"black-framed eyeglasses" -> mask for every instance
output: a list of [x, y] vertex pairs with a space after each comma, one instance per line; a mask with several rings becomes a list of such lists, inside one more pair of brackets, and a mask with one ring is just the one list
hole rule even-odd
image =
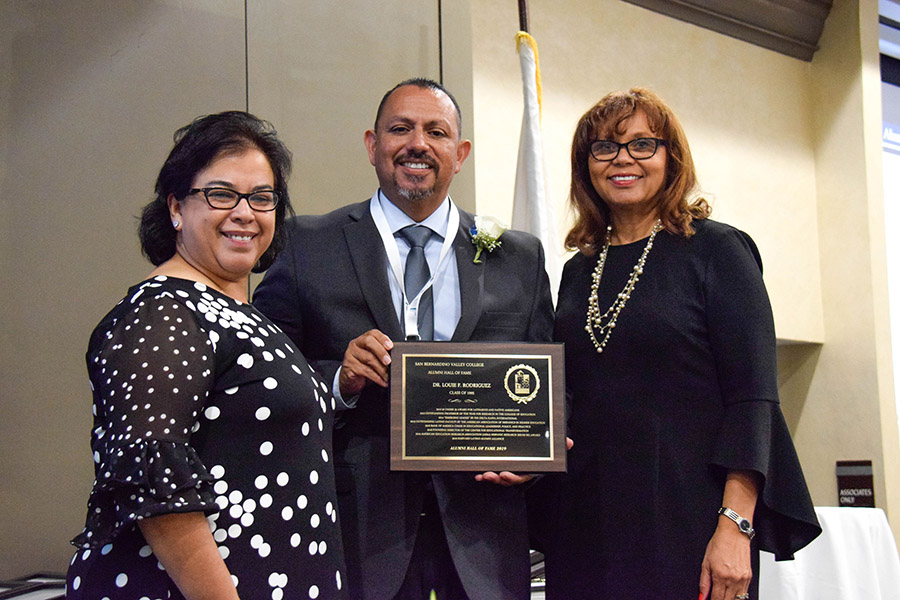
[[242, 199], [246, 199], [251, 209], [262, 212], [269, 212], [276, 208], [280, 200], [279, 192], [272, 190], [261, 190], [243, 194], [229, 188], [219, 187], [207, 187], [189, 189], [190, 194], [202, 193], [208, 205], [213, 209], [228, 210], [234, 209]]
[[593, 158], [598, 161], [611, 161], [617, 158], [622, 148], [625, 148], [628, 154], [635, 160], [643, 160], [648, 159], [654, 156], [660, 145], [664, 146], [668, 143], [661, 138], [637, 138], [626, 143], [620, 143], [610, 140], [597, 140], [591, 143], [590, 149], [590, 153]]

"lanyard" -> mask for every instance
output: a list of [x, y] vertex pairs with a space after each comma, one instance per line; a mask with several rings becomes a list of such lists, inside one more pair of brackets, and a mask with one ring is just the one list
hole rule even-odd
[[441, 250], [437, 267], [415, 298], [409, 299], [406, 294], [405, 287], [403, 283], [403, 271], [400, 261], [400, 256], [396, 241], [385, 216], [380, 202], [383, 196], [379, 190], [370, 201], [370, 211], [383, 243], [390, 266], [390, 271], [398, 284], [402, 297], [402, 305], [404, 330], [407, 337], [418, 338], [418, 326], [417, 322], [419, 303], [425, 291], [432, 287], [436, 278], [446, 266], [448, 262], [446, 258], [451, 250], [459, 225], [459, 214], [458, 209], [451, 199], [448, 224]]

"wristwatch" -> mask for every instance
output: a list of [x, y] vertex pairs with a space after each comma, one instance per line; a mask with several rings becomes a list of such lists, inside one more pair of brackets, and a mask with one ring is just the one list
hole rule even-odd
[[752, 527], [750, 521], [742, 517], [737, 513], [731, 509], [726, 507], [720, 507], [717, 511], [719, 515], [723, 515], [736, 523], [740, 531], [746, 535], [751, 541], [755, 535], [755, 531]]

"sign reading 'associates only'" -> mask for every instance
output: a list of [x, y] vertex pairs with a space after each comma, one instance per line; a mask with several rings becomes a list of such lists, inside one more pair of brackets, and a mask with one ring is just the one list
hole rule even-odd
[[564, 387], [563, 382], [563, 349], [561, 344], [495, 343], [406, 342], [395, 344], [392, 353], [391, 380], [391, 469], [396, 470], [434, 471], [487, 471], [540, 472], [565, 471]]

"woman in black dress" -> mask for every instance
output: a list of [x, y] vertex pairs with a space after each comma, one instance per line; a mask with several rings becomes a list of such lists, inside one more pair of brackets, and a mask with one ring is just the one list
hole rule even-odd
[[708, 219], [710, 208], [703, 199], [691, 198], [697, 183], [688, 144], [676, 117], [658, 97], [645, 89], [609, 94], [580, 119], [573, 142], [571, 198], [578, 220], [567, 236], [567, 246], [580, 251], [565, 266], [559, 293], [556, 339], [566, 344], [567, 382], [571, 399], [569, 470], [557, 487], [555, 541], [547, 550], [547, 598], [686, 599], [740, 600], [755, 594], [759, 548], [786, 559], [820, 532], [778, 398], [774, 327], [756, 246], [744, 232]]
[[155, 199], [143, 209], [140, 234], [143, 251], [157, 268], [118, 303], [93, 331], [86, 358], [94, 397], [92, 443], [96, 479], [89, 501], [86, 528], [73, 542], [78, 548], [67, 574], [67, 599], [255, 598], [343, 598], [344, 561], [337, 517], [331, 443], [334, 402], [327, 387], [284, 333], [247, 302], [249, 272], [269, 267], [281, 245], [282, 225], [290, 205], [286, 182], [290, 169], [290, 154], [269, 124], [241, 111], [204, 116], [176, 132], [176, 143], [158, 176]]

